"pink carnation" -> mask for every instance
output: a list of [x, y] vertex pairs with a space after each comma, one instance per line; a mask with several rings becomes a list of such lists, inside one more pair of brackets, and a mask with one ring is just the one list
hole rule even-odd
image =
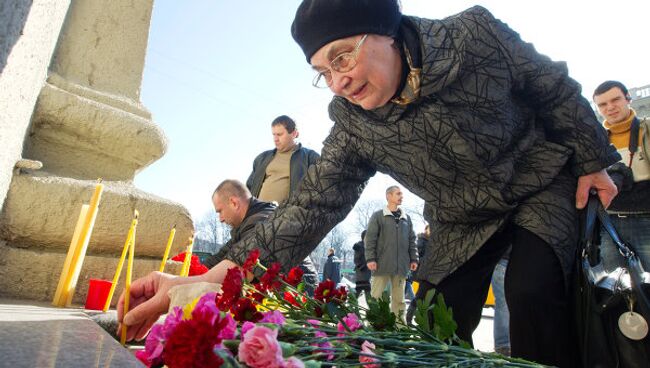
[[162, 356], [165, 344], [178, 324], [183, 320], [183, 313], [181, 307], [174, 307], [172, 311], [166, 317], [164, 324], [157, 324], [153, 326], [145, 342], [145, 349], [148, 359], [151, 363], [150, 365], [157, 365], [162, 363]]
[[311, 319], [307, 319], [306, 321], [313, 327], [317, 327], [319, 326], [321, 322], [319, 320]]
[[145, 350], [137, 350], [135, 354], [136, 358], [142, 362], [146, 367], [150, 367], [152, 366], [152, 362], [149, 356]]
[[222, 328], [219, 333], [218, 337], [222, 339], [234, 339], [236, 335], [237, 328], [237, 324], [236, 322], [229, 313], [224, 313], [222, 320], [226, 320], [226, 324]]
[[291, 357], [284, 361], [284, 368], [304, 368], [305, 366], [303, 362], [299, 359], [295, 357]]
[[[348, 313], [347, 316], [342, 318], [341, 322], [338, 323], [337, 328], [339, 332], [338, 336], [344, 336], [344, 332], [349, 331], [355, 331], [362, 327], [362, 325], [359, 319], [356, 314], [352, 313]], [[346, 328], [347, 325], [347, 330]]]
[[286, 320], [282, 313], [276, 310], [273, 311], [263, 312], [263, 318], [258, 322], [263, 323], [272, 323], [277, 325], [280, 326], [284, 325], [284, 324]]
[[[152, 328], [145, 342], [145, 351], [147, 355], [148, 360], [152, 362], [157, 360], [161, 357], [164, 348], [164, 344], [168, 336], [165, 334], [164, 325], [160, 324], [155, 324]], [[147, 365], [150, 366], [151, 364]]]
[[220, 312], [215, 303], [216, 293], [212, 292], [203, 295], [199, 300], [194, 307], [192, 311], [192, 316], [195, 316], [197, 314], [205, 314], [211, 316], [211, 325], [215, 322], [220, 313]]
[[359, 362], [362, 363], [364, 368], [380, 368], [382, 364], [375, 363], [377, 364], [371, 364], [378, 361], [378, 359], [374, 358], [375, 354], [373, 350], [375, 349], [375, 345], [367, 341], [363, 341], [361, 353], [366, 355], [359, 355]]
[[255, 323], [248, 321], [247, 321], [243, 323], [241, 327], [241, 339], [243, 342], [246, 332], [247, 332], [256, 326]]
[[240, 361], [253, 368], [280, 368], [284, 366], [281, 347], [277, 339], [277, 331], [264, 326], [256, 326], [246, 332], [243, 340], [239, 346], [238, 356]]
[[328, 337], [328, 335], [327, 334], [321, 331], [315, 331], [314, 333], [315, 337], [320, 338], [322, 342], [315, 344], [315, 343], [310, 345], [315, 346], [316, 346], [322, 349], [317, 351], [324, 354], [327, 354], [327, 359], [329, 360], [333, 360], [336, 356], [332, 353], [333, 345], [328, 341], [324, 339]]

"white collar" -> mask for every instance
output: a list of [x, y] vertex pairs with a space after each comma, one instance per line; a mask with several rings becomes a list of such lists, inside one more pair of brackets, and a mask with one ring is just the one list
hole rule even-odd
[[[387, 206], [383, 208], [383, 215], [386, 216], [393, 216], [393, 214]], [[401, 213], [400, 215], [400, 219], [406, 219], [407, 217], [407, 216], [404, 210], [401, 209], [401, 207], [398, 207], [398, 211], [399, 209]]]

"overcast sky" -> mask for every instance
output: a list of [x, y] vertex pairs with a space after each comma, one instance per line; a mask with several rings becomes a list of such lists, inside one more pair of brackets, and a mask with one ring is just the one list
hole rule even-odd
[[[291, 37], [289, 29], [299, 0], [261, 1], [186, 0], [155, 0], [141, 97], [144, 106], [152, 112], [154, 122], [163, 128], [169, 140], [168, 153], [136, 176], [135, 185], [144, 190], [186, 205], [196, 220], [211, 208], [210, 196], [216, 185], [227, 177], [245, 181], [250, 173], [254, 157], [264, 150], [273, 148], [270, 123], [278, 115], [287, 114], [297, 120], [302, 144], [319, 152], [332, 123], [327, 116], [327, 105], [331, 98], [330, 91], [311, 87], [313, 75], [300, 50]], [[428, 18], [443, 18], [477, 4], [482, 5], [520, 34], [525, 41], [533, 43], [539, 52], [568, 63], [571, 76], [583, 85], [583, 95], [590, 98], [593, 89], [605, 79], [617, 79], [632, 87], [650, 84], [649, 61], [650, 1], [497, 1], [466, 1], [402, 0], [403, 13]], [[370, 183], [362, 198], [384, 198], [384, 189], [395, 182], [379, 173]], [[418, 199], [408, 193], [406, 203], [416, 203]]]

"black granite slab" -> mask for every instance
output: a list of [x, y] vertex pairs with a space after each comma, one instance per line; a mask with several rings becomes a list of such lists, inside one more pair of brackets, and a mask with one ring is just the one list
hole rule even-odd
[[12, 301], [0, 300], [0, 367], [30, 367], [144, 367], [134, 356], [134, 355], [88, 317], [82, 310], [53, 308], [17, 303]]

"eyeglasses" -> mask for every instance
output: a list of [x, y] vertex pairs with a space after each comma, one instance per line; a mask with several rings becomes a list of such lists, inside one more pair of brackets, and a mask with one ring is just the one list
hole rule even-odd
[[356, 67], [357, 63], [357, 57], [361, 46], [368, 36], [366, 33], [357, 43], [351, 52], [345, 52], [338, 55], [330, 62], [330, 68], [317, 72], [312, 82], [313, 86], [319, 88], [328, 88], [332, 83], [332, 70], [340, 73], [344, 73], [349, 71]]

